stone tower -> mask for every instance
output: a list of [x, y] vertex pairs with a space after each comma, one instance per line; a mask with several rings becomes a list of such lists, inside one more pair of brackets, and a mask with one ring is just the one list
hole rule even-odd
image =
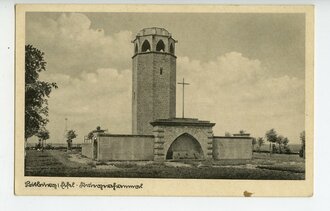
[[176, 67], [175, 44], [177, 41], [173, 39], [171, 35], [167, 30], [162, 28], [153, 27], [143, 29], [138, 33], [132, 43], [134, 43], [134, 51], [132, 69], [132, 134], [152, 134], [153, 127], [150, 123], [157, 119], [163, 119], [174, 118], [176, 115]]

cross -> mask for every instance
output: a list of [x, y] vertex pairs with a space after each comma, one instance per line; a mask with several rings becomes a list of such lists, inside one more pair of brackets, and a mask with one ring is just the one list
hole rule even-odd
[[184, 77], [182, 83], [180, 82], [177, 83], [181, 85], [182, 85], [183, 90], [182, 93], [183, 93], [182, 96], [182, 118], [184, 118], [184, 86], [187, 85], [191, 85], [189, 83], [185, 83], [184, 81]]

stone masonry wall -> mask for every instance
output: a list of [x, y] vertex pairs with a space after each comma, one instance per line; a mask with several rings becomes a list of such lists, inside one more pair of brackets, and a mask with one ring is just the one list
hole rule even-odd
[[93, 158], [93, 144], [91, 143], [83, 143], [85, 144], [81, 144], [82, 150], [82, 155], [83, 155], [89, 158]]
[[[176, 73], [174, 63], [175, 65], [175, 57], [168, 54], [156, 53], [154, 56], [154, 68], [153, 72], [154, 72], [153, 78], [154, 82], [153, 86], [154, 88], [153, 96], [154, 112], [152, 121], [159, 119], [174, 118], [176, 109], [175, 104], [176, 97], [175, 88], [176, 80], [175, 75]], [[162, 67], [162, 74], [159, 72]], [[174, 83], [174, 88], [173, 86]]]
[[252, 138], [246, 137], [214, 137], [213, 140], [213, 158], [217, 160], [222, 159], [251, 159], [252, 157]]
[[133, 90], [136, 99], [133, 99], [133, 110], [132, 117], [133, 125], [132, 123], [133, 134], [152, 134], [152, 127], [149, 123], [153, 118], [154, 109], [153, 108], [153, 54], [142, 54], [137, 56], [133, 58], [135, 64], [133, 67], [133, 86], [136, 90]]
[[112, 135], [108, 136], [98, 136], [98, 160], [139, 160], [153, 160], [154, 156], [153, 152], [154, 136], [145, 136], [123, 135]]
[[[144, 53], [136, 55], [133, 59], [133, 74], [132, 78], [133, 82], [132, 97], [132, 126], [133, 134], [152, 134], [152, 127], [149, 123], [157, 119], [173, 118], [176, 114], [176, 60], [175, 56], [166, 53], [154, 52], [149, 53]], [[162, 67], [162, 73], [159, 72]]]

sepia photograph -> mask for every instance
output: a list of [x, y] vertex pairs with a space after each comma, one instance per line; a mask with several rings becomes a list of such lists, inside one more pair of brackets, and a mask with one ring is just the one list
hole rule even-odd
[[[267, 6], [224, 7], [218, 6], [150, 6], [108, 6], [103, 8], [94, 6], [68, 7], [19, 5], [17, 12], [17, 28], [16, 105], [16, 183], [16, 192], [35, 195], [42, 189], [52, 195], [58, 189], [85, 194], [115, 194], [101, 191], [121, 189], [120, 195], [230, 195], [250, 196], [256, 193], [253, 189], [262, 184], [274, 182], [289, 184], [297, 188], [274, 190], [274, 194], [311, 196], [312, 192], [313, 144], [313, 6], [289, 6], [285, 7]], [[194, 184], [199, 182], [213, 187], [208, 194], [187, 188], [154, 193], [150, 184], [162, 184], [164, 189], [170, 183]], [[222, 183], [232, 187], [217, 193], [217, 189]], [[259, 191], [259, 195], [273, 195], [265, 185], [264, 192]], [[250, 189], [244, 189], [244, 185], [231, 185], [235, 183], [247, 184]], [[82, 192], [91, 189], [103, 193]]]

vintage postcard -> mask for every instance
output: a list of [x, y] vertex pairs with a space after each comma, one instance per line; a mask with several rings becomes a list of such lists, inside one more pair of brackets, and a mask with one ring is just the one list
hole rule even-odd
[[15, 155], [15, 195], [89, 195], [166, 196], [313, 196], [313, 117], [314, 7], [305, 5], [278, 6], [164, 5], [16, 5], [16, 62]]

